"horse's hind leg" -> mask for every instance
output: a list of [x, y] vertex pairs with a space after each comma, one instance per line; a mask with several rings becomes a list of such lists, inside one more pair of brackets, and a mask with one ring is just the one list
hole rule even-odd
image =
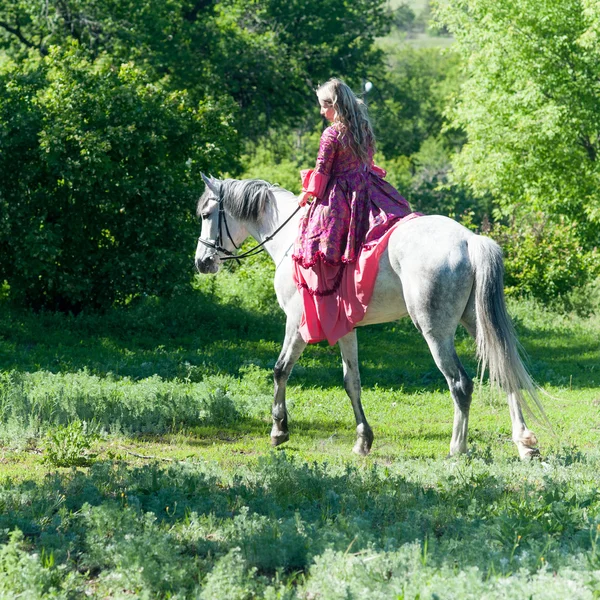
[[430, 333], [423, 333], [436, 364], [446, 379], [454, 404], [454, 417], [453, 430], [450, 448], [450, 455], [467, 452], [468, 421], [473, 389], [473, 384], [471, 379], [466, 373], [456, 354], [453, 341], [454, 335], [448, 335], [440, 339]]
[[535, 447], [538, 441], [534, 433], [527, 428], [517, 396], [513, 393], [509, 393], [507, 397], [512, 425], [512, 438], [518, 450], [520, 458], [524, 460], [540, 456], [539, 450]]
[[352, 331], [338, 341], [343, 361], [343, 367], [344, 387], [351, 401], [356, 421], [357, 440], [352, 451], [365, 457], [370, 451], [374, 437], [372, 430], [367, 421], [361, 403], [361, 386], [358, 362], [358, 348], [356, 332]]
[[287, 419], [286, 400], [286, 385], [294, 365], [297, 361], [306, 346], [306, 344], [298, 332], [298, 319], [288, 319], [286, 326], [286, 333], [283, 346], [278, 359], [274, 368], [274, 382], [275, 390], [272, 410], [273, 424], [271, 432], [271, 445], [277, 446], [289, 440], [289, 435]]
[[[521, 459], [528, 459], [539, 456], [539, 450], [535, 447], [538, 442], [534, 433], [529, 430], [525, 422], [518, 398], [515, 393], [509, 393], [507, 397], [512, 427], [512, 438], [518, 450]], [[477, 331], [477, 324], [473, 298], [471, 298], [465, 312], [462, 317], [461, 322], [473, 338], [476, 339]]]

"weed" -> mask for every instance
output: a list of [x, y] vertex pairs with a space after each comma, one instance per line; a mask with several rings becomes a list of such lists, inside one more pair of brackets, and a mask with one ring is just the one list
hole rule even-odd
[[59, 426], [47, 434], [47, 443], [45, 456], [45, 460], [51, 465], [55, 467], [79, 467], [90, 466], [96, 457], [96, 454], [90, 452], [93, 436], [88, 431], [87, 423], [79, 421], [75, 421], [65, 426]]

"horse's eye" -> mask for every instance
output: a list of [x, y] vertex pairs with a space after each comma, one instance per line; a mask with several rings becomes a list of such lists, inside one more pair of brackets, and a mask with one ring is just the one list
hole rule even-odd
[[202, 213], [201, 215], [201, 219], [204, 220], [208, 219], [210, 216], [210, 214], [208, 213]]

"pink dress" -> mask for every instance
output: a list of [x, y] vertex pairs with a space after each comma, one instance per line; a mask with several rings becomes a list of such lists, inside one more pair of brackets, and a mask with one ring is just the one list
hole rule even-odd
[[315, 170], [304, 173], [304, 189], [316, 197], [300, 223], [299, 235], [294, 250], [294, 280], [303, 298], [304, 310], [300, 332], [305, 341], [311, 343], [327, 339], [331, 345], [352, 330], [363, 318], [372, 294], [377, 274], [379, 258], [385, 248], [392, 227], [403, 219], [416, 216], [405, 199], [384, 179], [385, 172], [370, 161], [366, 164], [356, 157], [333, 125], [323, 131]]

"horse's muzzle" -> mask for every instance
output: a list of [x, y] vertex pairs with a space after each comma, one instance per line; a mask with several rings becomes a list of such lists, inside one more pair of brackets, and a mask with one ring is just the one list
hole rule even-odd
[[197, 258], [195, 261], [195, 265], [198, 272], [202, 274], [214, 274], [219, 270], [220, 266], [220, 262], [213, 257], [210, 257], [205, 259], [201, 259]]

